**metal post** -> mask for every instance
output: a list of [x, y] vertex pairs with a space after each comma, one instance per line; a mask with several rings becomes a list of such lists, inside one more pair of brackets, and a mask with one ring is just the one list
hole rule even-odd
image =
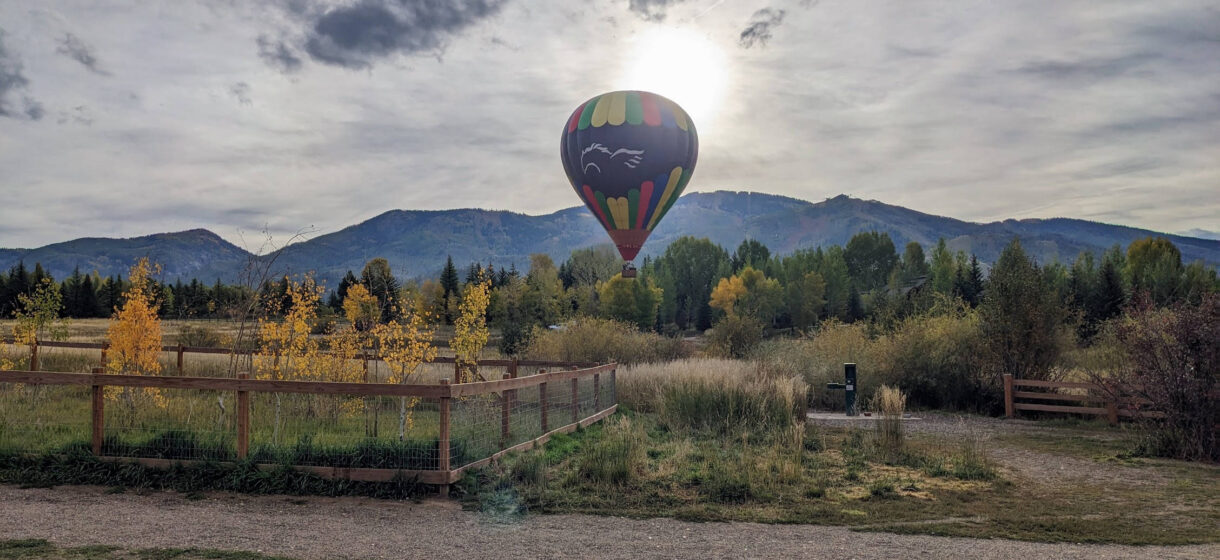
[[[501, 449], [507, 448], [510, 435], [510, 415], [512, 403], [512, 389], [507, 389], [502, 392], [501, 399]], [[507, 373], [502, 376], [506, 380], [511, 379], [510, 374]]]
[[[438, 470], [443, 472], [447, 481], [450, 474], [450, 433], [451, 411], [451, 397], [445, 396], [440, 399], [439, 439], [438, 444]], [[449, 496], [449, 483], [441, 484], [440, 491], [441, 496]], [[441, 384], [447, 387], [451, 384], [448, 379], [442, 379]]]
[[856, 396], [856, 385], [857, 379], [856, 364], [852, 363], [844, 363], [845, 379], [845, 407], [847, 411], [847, 416], [858, 416]]

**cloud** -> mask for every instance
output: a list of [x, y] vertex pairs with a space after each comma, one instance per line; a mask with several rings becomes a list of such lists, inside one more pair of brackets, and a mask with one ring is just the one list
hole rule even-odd
[[397, 54], [437, 53], [442, 50], [448, 37], [498, 12], [505, 0], [454, 0], [443, 2], [428, 0], [363, 0], [353, 5], [335, 8], [324, 13], [314, 21], [306, 36], [305, 49], [314, 60], [326, 64], [351, 68], [368, 68], [375, 59]]
[[764, 8], [755, 12], [750, 19], [750, 24], [740, 33], [739, 42], [740, 46], [747, 49], [756, 45], [763, 46], [773, 37], [773, 29], [782, 24], [786, 12], [781, 9]]
[[108, 75], [110, 74], [100, 67], [99, 62], [91, 48], [72, 33], [66, 33], [64, 37], [59, 40], [59, 45], [56, 52], [78, 62], [91, 71], [100, 75]]
[[665, 20], [667, 11], [670, 6], [683, 2], [685, 0], [630, 0], [629, 5], [629, 10], [635, 13], [643, 19], [647, 21], [660, 22]]
[[251, 91], [251, 86], [245, 82], [239, 82], [234, 84], [230, 87], [229, 92], [232, 95], [243, 105], [251, 105], [251, 99], [249, 95]]
[[7, 50], [4, 44], [4, 31], [0, 28], [0, 116], [13, 118], [22, 114], [34, 120], [39, 120], [45, 112], [38, 101], [28, 96], [22, 96], [23, 109], [16, 111], [10, 98], [16, 96], [18, 90], [26, 90], [30, 81], [23, 75], [23, 66], [14, 54]]
[[303, 61], [294, 49], [288, 46], [285, 41], [272, 39], [266, 35], [260, 35], [257, 39], [258, 53], [260, 58], [270, 66], [286, 74], [294, 73], [302, 67]]

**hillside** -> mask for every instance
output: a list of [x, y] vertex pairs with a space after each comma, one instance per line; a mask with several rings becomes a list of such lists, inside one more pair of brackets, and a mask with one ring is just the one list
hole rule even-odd
[[[676, 238], [686, 235], [706, 237], [730, 250], [748, 236], [764, 243], [774, 252], [785, 253], [801, 248], [846, 243], [856, 232], [872, 230], [887, 232], [899, 248], [913, 240], [930, 247], [943, 236], [952, 248], [975, 254], [990, 263], [1014, 236], [1019, 236], [1028, 250], [1042, 262], [1073, 260], [1082, 250], [1100, 251], [1116, 244], [1125, 246], [1137, 238], [1163, 234], [1141, 229], [1065, 218], [1014, 220], [982, 224], [927, 214], [897, 206], [842, 195], [816, 203], [780, 196], [743, 192], [719, 191], [684, 195], [652, 235], [640, 257], [659, 254]], [[529, 254], [543, 252], [560, 262], [574, 249], [608, 241], [603, 230], [582, 206], [540, 216], [475, 209], [432, 211], [393, 210], [341, 230], [287, 246], [274, 264], [277, 271], [292, 273], [311, 271], [333, 287], [346, 270], [358, 271], [369, 258], [386, 257], [398, 275], [412, 277], [436, 274], [449, 254], [461, 265], [475, 261], [527, 269]], [[250, 255], [205, 229], [127, 239], [86, 238], [29, 250], [0, 250], [0, 267], [10, 267], [22, 258], [30, 265], [37, 260], [60, 279], [78, 265], [84, 271], [97, 270], [104, 274], [123, 273], [134, 259], [146, 255], [163, 264], [165, 278], [235, 279]], [[1201, 259], [1214, 266], [1220, 265], [1220, 241], [1167, 235], [1181, 249], [1185, 261]]]
[[133, 261], [145, 256], [162, 266], [162, 277], [170, 279], [199, 277], [203, 280], [234, 277], [250, 257], [249, 253], [204, 228], [174, 233], [163, 233], [131, 238], [82, 238], [33, 249], [0, 250], [0, 266], [6, 270], [21, 260], [31, 267], [37, 262], [58, 279], [66, 278], [77, 266], [84, 273], [95, 271], [104, 276], [115, 274], [126, 275]]

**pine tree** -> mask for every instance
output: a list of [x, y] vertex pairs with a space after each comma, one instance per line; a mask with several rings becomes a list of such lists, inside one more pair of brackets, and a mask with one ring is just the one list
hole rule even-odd
[[459, 278], [451, 256], [448, 256], [447, 261], [440, 278], [440, 283], [443, 291], [444, 313], [445, 323], [452, 324], [454, 319], [452, 311], [456, 306], [452, 304], [460, 295]]
[[83, 281], [84, 277], [80, 272], [79, 267], [75, 267], [72, 273], [64, 282], [62, 288], [64, 315], [68, 317], [85, 317], [81, 304], [80, 297], [80, 286]]
[[78, 298], [82, 317], [97, 317], [102, 316], [99, 306], [97, 293], [94, 282], [93, 275], [85, 275], [81, 283]]

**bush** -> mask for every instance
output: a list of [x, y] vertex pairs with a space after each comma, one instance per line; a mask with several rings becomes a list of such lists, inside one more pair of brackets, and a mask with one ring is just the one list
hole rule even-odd
[[640, 331], [628, 324], [606, 319], [581, 317], [566, 323], [560, 331], [536, 328], [523, 358], [542, 360], [598, 362], [615, 362], [626, 364], [660, 362], [686, 358], [692, 354], [692, 349], [684, 340], [665, 337], [655, 333]]
[[859, 323], [847, 324], [832, 320], [822, 323], [812, 336], [799, 338], [768, 341], [760, 345], [754, 354], [762, 369], [772, 376], [801, 376], [810, 388], [808, 406], [825, 409], [842, 409], [843, 397], [841, 391], [831, 392], [825, 389], [828, 382], [843, 382], [843, 363], [856, 363], [858, 367], [858, 395], [862, 398], [869, 398], [876, 385], [876, 365], [873, 355], [875, 351], [874, 341], [869, 339], [865, 325]]
[[718, 322], [708, 335], [708, 350], [710, 354], [722, 357], [733, 358], [743, 358], [755, 350], [761, 341], [763, 332], [763, 324], [756, 319], [735, 315], [729, 315]]
[[625, 369], [618, 376], [619, 403], [636, 411], [657, 413], [664, 424], [673, 428], [704, 430], [720, 433], [732, 433], [753, 429], [766, 431], [790, 428], [794, 419], [804, 415], [806, 386], [799, 377], [780, 377], [769, 375], [753, 363], [719, 359], [691, 359], [656, 365], [643, 365]]
[[941, 315], [926, 315], [910, 317], [900, 322], [892, 333], [877, 340], [873, 353], [878, 376], [885, 382], [905, 391], [913, 404], [930, 408], [969, 410], [984, 412], [997, 412], [1002, 405], [1002, 389], [997, 377], [989, 372], [978, 312], [963, 308]]
[[1149, 408], [1166, 413], [1164, 421], [1143, 420], [1151, 433], [1150, 451], [1159, 455], [1185, 459], [1220, 461], [1220, 432], [1214, 428], [1220, 423], [1220, 295], [1206, 295], [1198, 306], [1183, 304], [1170, 308], [1156, 309], [1148, 305], [1138, 306], [1118, 327], [1118, 337], [1129, 349], [1130, 365], [1108, 381], [1116, 392], [1119, 385], [1138, 389], [1137, 394], [1151, 401]]

